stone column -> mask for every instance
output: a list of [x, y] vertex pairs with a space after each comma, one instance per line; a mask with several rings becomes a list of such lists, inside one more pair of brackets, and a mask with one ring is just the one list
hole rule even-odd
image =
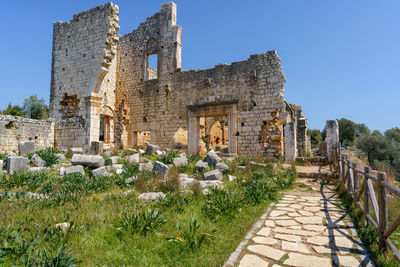
[[337, 120], [327, 120], [326, 123], [326, 137], [327, 149], [328, 159], [330, 162], [334, 161], [337, 151], [339, 144], [339, 125]]
[[293, 122], [288, 122], [285, 126], [285, 138], [284, 136], [285, 144], [285, 161], [288, 162], [294, 162], [296, 159], [297, 151], [296, 146], [297, 148], [296, 131], [296, 124]]
[[200, 146], [199, 139], [199, 118], [192, 115], [190, 111], [189, 112], [189, 116], [188, 135], [188, 153], [194, 154], [198, 154], [199, 152], [199, 144]]
[[233, 108], [231, 112], [229, 117], [228, 128], [228, 149], [229, 153], [233, 154], [237, 154], [237, 139], [236, 135], [237, 129], [237, 113], [236, 108]]
[[307, 125], [308, 127], [307, 119], [303, 117], [304, 118], [299, 118], [297, 124], [297, 140], [298, 150], [299, 156], [303, 157], [306, 156], [307, 152]]

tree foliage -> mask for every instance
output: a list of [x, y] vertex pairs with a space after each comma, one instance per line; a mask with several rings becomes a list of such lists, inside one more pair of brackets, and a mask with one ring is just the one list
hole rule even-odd
[[7, 107], [2, 113], [3, 115], [20, 116], [25, 116], [26, 113], [23, 108], [17, 105], [12, 105], [10, 102]]
[[45, 102], [44, 98], [38, 99], [36, 94], [24, 99], [24, 103], [23, 106], [24, 110], [26, 113], [26, 117], [33, 119], [47, 119], [48, 117], [48, 108]]
[[322, 138], [321, 131], [317, 129], [311, 129], [313, 130], [308, 130], [308, 134], [310, 137], [311, 144], [313, 148], [314, 148], [318, 147], [322, 140]]

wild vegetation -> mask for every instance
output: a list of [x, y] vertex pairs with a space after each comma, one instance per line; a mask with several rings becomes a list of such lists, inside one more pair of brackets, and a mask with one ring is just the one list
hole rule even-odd
[[1, 111], [0, 110], [0, 114], [6, 115], [19, 116], [34, 119], [47, 119], [48, 115], [49, 109], [45, 102], [44, 98], [40, 98], [39, 100], [36, 94], [24, 99], [24, 102], [22, 107], [18, 105], [12, 105], [10, 102], [9, 104], [5, 110]]
[[[204, 195], [201, 188], [194, 186], [188, 191], [180, 190], [178, 176], [180, 171], [200, 177], [200, 172], [193, 167], [200, 156], [188, 155], [189, 162], [186, 167], [172, 167], [164, 182], [158, 174], [151, 171], [140, 172], [138, 164], [125, 165], [122, 174], [92, 177], [88, 170], [86, 175], [72, 174], [62, 177], [53, 171], [38, 173], [16, 173], [12, 175], [4, 174], [0, 176], [0, 236], [2, 241], [0, 245], [0, 263], [6, 265], [74, 266], [79, 265], [89, 266], [108, 265], [175, 265], [182, 266], [195, 265], [216, 266], [224, 263], [252, 225], [265, 210], [270, 201], [277, 199], [279, 191], [290, 187], [295, 177], [295, 173], [292, 169], [273, 172], [271, 168], [252, 164], [244, 158], [238, 158], [232, 162], [226, 162], [231, 167], [229, 172], [238, 178], [233, 181], [226, 180], [224, 188], [210, 188], [208, 194]], [[149, 191], [163, 191], [167, 196], [154, 201], [144, 202], [138, 199], [139, 193]], [[168, 162], [177, 155], [168, 154], [158, 159], [164, 162]], [[42, 155], [51, 155], [56, 151], [45, 150]], [[50, 162], [53, 157], [49, 156], [46, 162]]]

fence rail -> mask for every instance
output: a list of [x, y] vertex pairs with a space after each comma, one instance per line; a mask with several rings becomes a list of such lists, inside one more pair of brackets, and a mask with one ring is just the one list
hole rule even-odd
[[[388, 205], [387, 192], [390, 192], [400, 198], [400, 190], [386, 182], [386, 173], [379, 171], [377, 177], [371, 173], [371, 168], [367, 165], [364, 170], [359, 169], [358, 163], [352, 163], [348, 158], [346, 154], [340, 154], [340, 149], [338, 149], [337, 163], [339, 178], [341, 182], [351, 196], [356, 206], [360, 208], [364, 215], [366, 223], [373, 226], [379, 233], [379, 245], [380, 249], [385, 250], [390, 249], [396, 257], [396, 258], [400, 260], [400, 252], [388, 237], [400, 226], [400, 213], [396, 218], [389, 226], [388, 219]], [[371, 214], [371, 207], [372, 205], [373, 214], [375, 214], [375, 220]], [[375, 183], [378, 194], [376, 195], [373, 182]], [[362, 181], [362, 185], [360, 185], [360, 181]]]

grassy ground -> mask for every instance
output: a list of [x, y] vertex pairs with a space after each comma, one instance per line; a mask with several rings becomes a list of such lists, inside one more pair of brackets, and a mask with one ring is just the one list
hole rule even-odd
[[[270, 202], [276, 200], [279, 191], [290, 187], [295, 177], [294, 170], [289, 170], [276, 174], [269, 167], [250, 166], [248, 161], [241, 158], [229, 164], [231, 168], [230, 173], [239, 177], [233, 182], [225, 181], [225, 189], [211, 189], [208, 195], [199, 194], [199, 189], [193, 188], [193, 193], [179, 193], [176, 183], [176, 177], [180, 170], [174, 168], [166, 183], [161, 182], [158, 176], [151, 172], [139, 173], [137, 165], [126, 166], [122, 174], [109, 177], [84, 177], [75, 174], [61, 178], [53, 173], [4, 175], [0, 177], [0, 237], [0, 262], [6, 266], [13, 265], [32, 265], [55, 266], [56, 261], [64, 266], [73, 266], [77, 264], [84, 266], [115, 265], [154, 266], [222, 266], [253, 224], [265, 210]], [[167, 198], [145, 204], [137, 198], [139, 192], [158, 189], [167, 193]], [[28, 192], [44, 193], [48, 199], [32, 199], [21, 193], [10, 197], [10, 192]], [[198, 158], [189, 156], [189, 166], [183, 171], [195, 175], [194, 164]], [[127, 187], [125, 180], [134, 175], [138, 175], [137, 183]], [[63, 229], [57, 228], [55, 224], [67, 222], [71, 225]], [[122, 193], [133, 189], [132, 193], [126, 195]], [[245, 168], [237, 168], [242, 164]]]

